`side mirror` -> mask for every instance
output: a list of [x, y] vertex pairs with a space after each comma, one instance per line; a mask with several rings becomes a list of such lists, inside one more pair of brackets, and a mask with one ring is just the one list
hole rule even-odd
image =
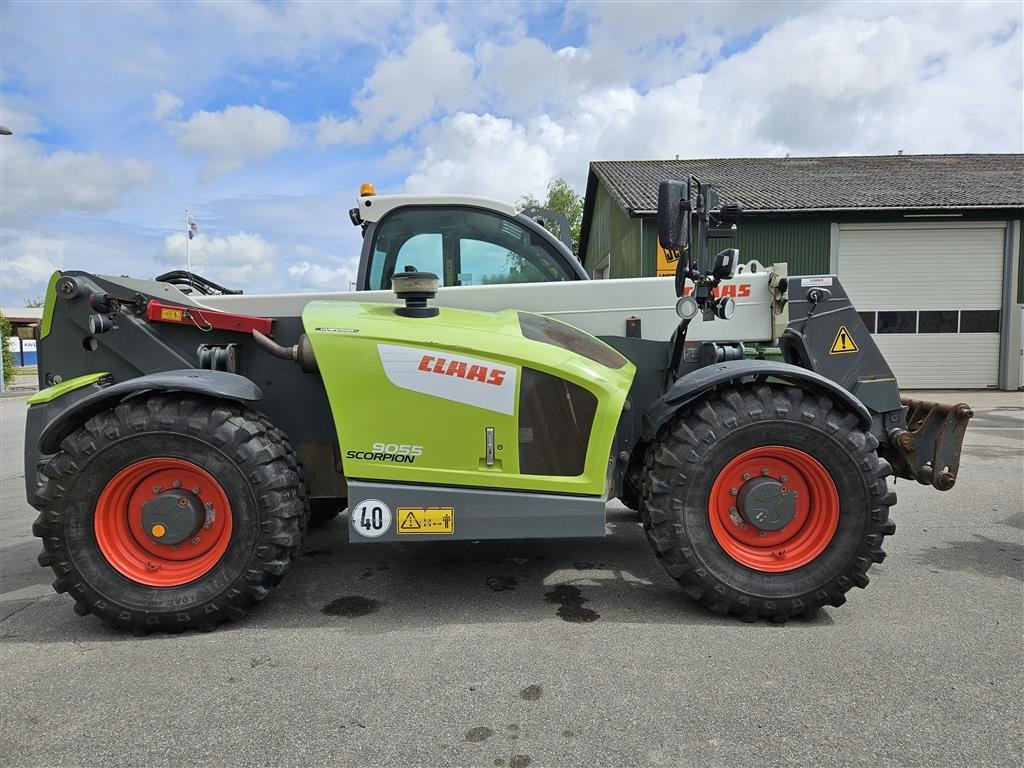
[[737, 270], [739, 259], [739, 250], [734, 248], [723, 250], [716, 256], [712, 274], [715, 279], [720, 280], [726, 280], [734, 277]]
[[659, 183], [658, 196], [658, 237], [661, 247], [666, 250], [679, 250], [689, 244], [690, 226], [690, 193], [689, 182], [682, 182], [674, 180], [664, 180]]

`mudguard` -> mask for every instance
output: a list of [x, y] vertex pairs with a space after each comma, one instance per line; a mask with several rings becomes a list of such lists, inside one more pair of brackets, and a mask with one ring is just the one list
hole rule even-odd
[[661, 427], [668, 422], [679, 409], [699, 399], [719, 386], [749, 380], [770, 378], [783, 381], [824, 395], [841, 404], [858, 417], [863, 428], [868, 429], [871, 424], [871, 414], [863, 403], [855, 396], [832, 380], [810, 370], [786, 363], [761, 360], [736, 360], [704, 367], [677, 380], [669, 390], [647, 408], [643, 418], [643, 441], [652, 440]]
[[26, 433], [26, 449], [37, 447], [41, 454], [56, 454], [63, 439], [93, 415], [108, 408], [127, 397], [154, 391], [171, 391], [188, 392], [240, 402], [253, 402], [262, 399], [262, 392], [256, 384], [242, 376], [221, 371], [186, 369], [150, 374], [107, 386], [96, 383], [70, 393], [43, 405], [30, 407], [30, 417], [33, 410], [46, 409], [48, 417], [34, 446], [29, 444], [30, 435]]

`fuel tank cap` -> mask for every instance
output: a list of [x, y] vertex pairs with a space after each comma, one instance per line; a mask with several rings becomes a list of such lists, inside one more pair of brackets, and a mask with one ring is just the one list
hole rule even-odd
[[437, 316], [439, 312], [438, 308], [428, 306], [427, 301], [436, 295], [439, 284], [439, 279], [437, 275], [429, 272], [411, 271], [399, 272], [392, 277], [392, 288], [397, 298], [405, 301], [405, 307], [396, 307], [394, 313], [405, 317], [426, 318]]

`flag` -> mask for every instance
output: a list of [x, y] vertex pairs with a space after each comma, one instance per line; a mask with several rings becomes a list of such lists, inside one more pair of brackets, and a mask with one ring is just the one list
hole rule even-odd
[[187, 229], [187, 235], [189, 240], [193, 239], [196, 233], [198, 233], [198, 228], [196, 224], [190, 219], [187, 222], [188, 226]]

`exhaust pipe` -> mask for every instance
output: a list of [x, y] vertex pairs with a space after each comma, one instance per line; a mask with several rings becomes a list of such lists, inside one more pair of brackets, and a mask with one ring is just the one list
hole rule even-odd
[[317, 373], [319, 370], [312, 347], [306, 334], [301, 335], [297, 344], [287, 347], [278, 344], [258, 330], [252, 329], [252, 336], [257, 345], [269, 354], [278, 358], [298, 363], [301, 369], [307, 373]]

